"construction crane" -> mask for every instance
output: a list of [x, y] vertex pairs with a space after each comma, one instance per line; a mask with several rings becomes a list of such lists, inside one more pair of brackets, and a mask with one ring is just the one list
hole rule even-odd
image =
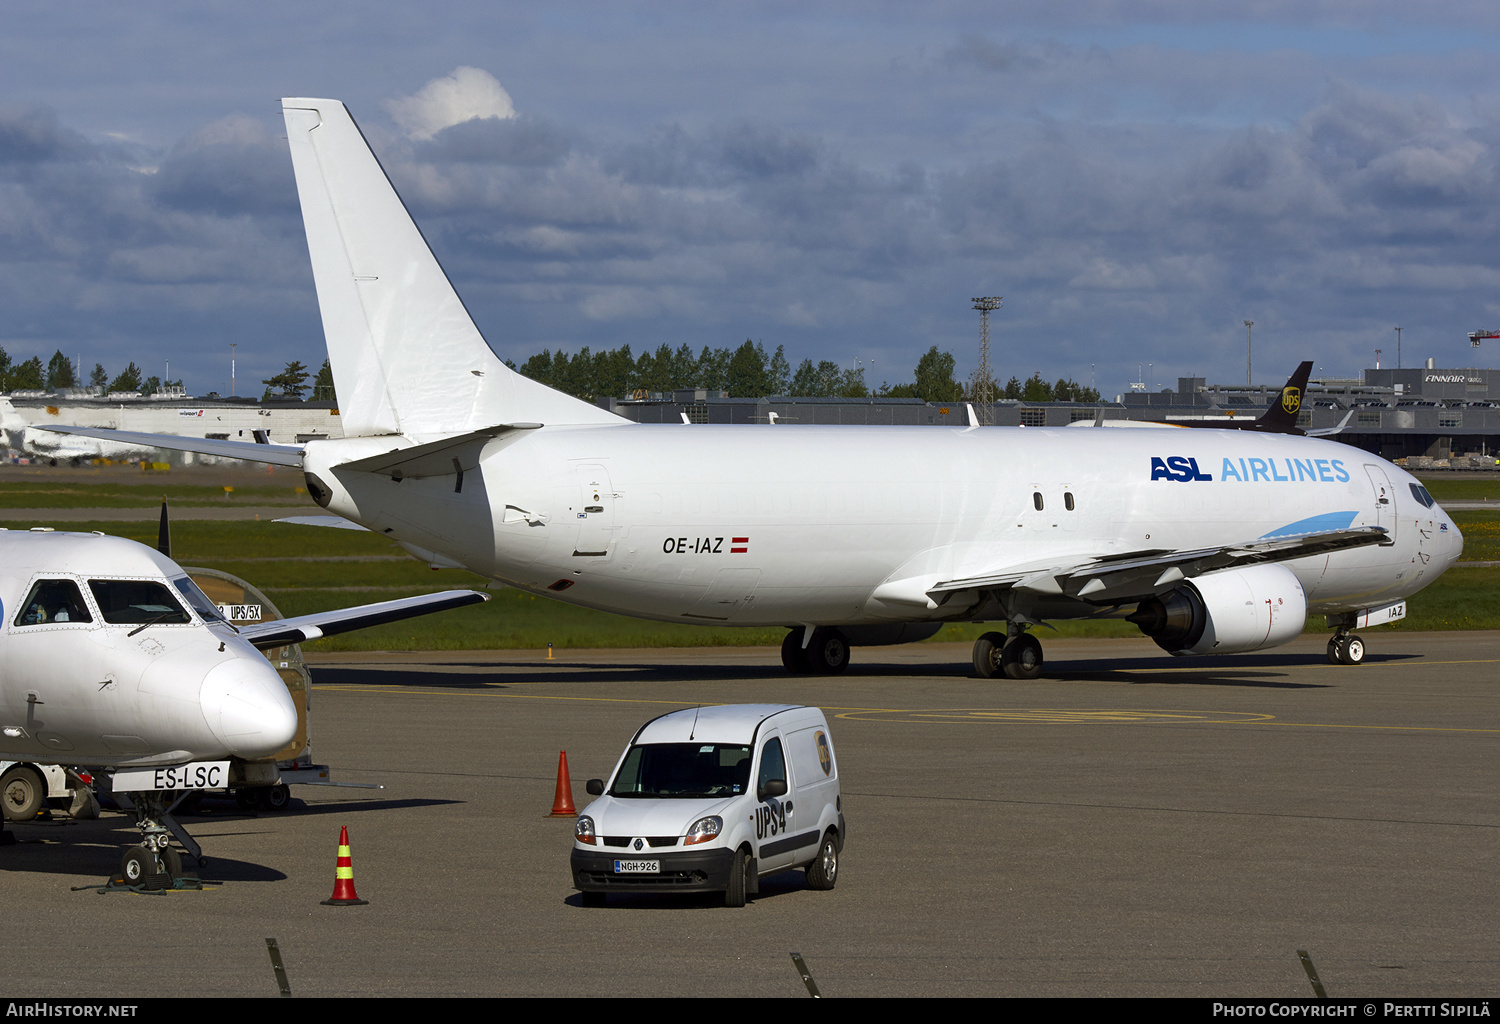
[[1500, 331], [1486, 330], [1480, 330], [1467, 333], [1472, 347], [1476, 348], [1480, 347], [1481, 340], [1488, 339], [1500, 339]]

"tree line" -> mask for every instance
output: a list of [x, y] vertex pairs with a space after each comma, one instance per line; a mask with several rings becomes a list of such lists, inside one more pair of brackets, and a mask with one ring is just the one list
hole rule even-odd
[[[629, 345], [595, 354], [587, 347], [572, 355], [545, 349], [518, 365], [507, 360], [506, 364], [531, 379], [590, 402], [603, 397], [625, 397], [640, 392], [668, 393], [681, 389], [712, 389], [737, 397], [765, 397], [775, 395], [821, 398], [915, 398], [938, 403], [969, 400], [973, 383], [955, 380], [955, 357], [933, 346], [917, 361], [911, 382], [893, 385], [884, 382], [872, 389], [866, 380], [867, 366], [843, 367], [831, 361], [803, 359], [793, 371], [782, 345], [769, 355], [762, 344], [748, 339], [736, 349], [704, 347], [696, 353], [686, 343], [674, 349], [665, 344], [634, 357]], [[113, 377], [97, 362], [84, 383], [72, 363], [59, 349], [45, 365], [39, 356], [18, 364], [0, 347], [0, 392], [89, 388], [100, 394], [129, 393], [155, 394], [164, 388], [182, 387], [182, 380], [164, 381], [155, 376], [146, 377], [133, 361]], [[302, 361], [289, 361], [281, 372], [261, 381], [265, 388], [261, 399], [311, 399], [337, 402], [330, 362], [326, 359], [315, 376]], [[1037, 372], [1024, 382], [1013, 375], [1004, 386], [994, 384], [995, 397], [1030, 401], [1099, 401], [1099, 391], [1064, 378], [1049, 384]]]
[[[937, 403], [967, 401], [972, 387], [954, 379], [955, 358], [933, 346], [916, 362], [911, 383], [883, 383], [872, 389], [866, 379], [866, 367], [842, 367], [832, 361], [803, 359], [793, 372], [782, 345], [769, 355], [762, 344], [748, 339], [736, 349], [704, 347], [696, 353], [686, 343], [674, 349], [665, 344], [634, 357], [629, 345], [595, 354], [587, 346], [571, 356], [562, 351], [543, 350], [519, 365], [506, 363], [529, 378], [591, 402], [603, 397], [624, 397], [641, 391], [665, 393], [680, 389], [719, 390], [735, 397], [795, 396], [800, 397], [911, 397]], [[1050, 384], [1037, 373], [1024, 382], [1014, 376], [1003, 386], [995, 385], [996, 397], [1032, 401], [1099, 401], [1099, 391], [1064, 378]]]
[[59, 391], [76, 388], [97, 388], [101, 393], [116, 392], [136, 392], [153, 393], [163, 387], [182, 387], [182, 380], [163, 381], [158, 376], [148, 377], [132, 362], [112, 379], [101, 363], [96, 363], [86, 379], [81, 377], [81, 369], [58, 349], [45, 365], [39, 355], [18, 364], [4, 348], [0, 348], [0, 391], [33, 390]]
[[[183, 387], [183, 380], [163, 380], [157, 376], [146, 376], [134, 362], [112, 377], [101, 363], [96, 363], [86, 378], [81, 377], [81, 369], [59, 349], [45, 365], [38, 355], [18, 364], [4, 348], [0, 346], [0, 393], [29, 390], [58, 392], [73, 389], [90, 389], [101, 395], [137, 393], [151, 395], [166, 389]], [[311, 385], [306, 384], [310, 375], [301, 361], [290, 361], [281, 372], [260, 382], [266, 387], [261, 399], [280, 398], [300, 399], [310, 390], [314, 399], [336, 400], [330, 363], [327, 358]], [[210, 392], [206, 397], [218, 398], [218, 392]]]

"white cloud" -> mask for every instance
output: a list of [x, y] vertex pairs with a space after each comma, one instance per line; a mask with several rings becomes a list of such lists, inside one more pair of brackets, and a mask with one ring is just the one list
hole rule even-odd
[[460, 66], [448, 76], [431, 80], [413, 95], [387, 101], [386, 109], [411, 138], [429, 140], [442, 129], [476, 119], [512, 119], [517, 116], [511, 97], [494, 76], [479, 68]]

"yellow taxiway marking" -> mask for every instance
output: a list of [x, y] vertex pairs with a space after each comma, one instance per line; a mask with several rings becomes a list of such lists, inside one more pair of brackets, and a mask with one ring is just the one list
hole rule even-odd
[[[1282, 721], [1266, 713], [1116, 708], [1107, 709], [943, 708], [869, 708], [822, 705], [822, 710], [837, 719], [894, 724], [987, 724], [998, 725], [1049, 724], [1071, 725], [1208, 724], [1270, 724], [1305, 728], [1474, 733], [1500, 733], [1500, 729], [1437, 726], [1299, 722]], [[687, 707], [712, 706], [730, 702], [550, 695], [500, 692], [500, 684], [457, 690], [440, 688], [412, 689], [346, 684], [318, 684], [313, 690], [405, 696], [500, 697], [515, 699]]]
[[860, 709], [834, 714], [839, 719], [874, 721], [937, 721], [988, 724], [1100, 724], [1191, 723], [1235, 724], [1272, 721], [1275, 716], [1261, 713], [1230, 713], [1207, 711], [1124, 709], [1013, 709], [920, 709], [879, 711]]

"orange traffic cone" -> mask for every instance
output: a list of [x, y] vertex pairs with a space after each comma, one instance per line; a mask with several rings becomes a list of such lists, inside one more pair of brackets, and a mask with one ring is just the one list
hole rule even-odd
[[333, 893], [329, 900], [322, 901], [323, 905], [339, 906], [365, 905], [369, 902], [359, 898], [355, 890], [353, 878], [352, 861], [346, 825], [341, 827], [336, 866], [336, 879]]
[[577, 816], [577, 811], [572, 800], [571, 789], [571, 784], [565, 751], [561, 751], [560, 755], [554, 803], [549, 816]]

